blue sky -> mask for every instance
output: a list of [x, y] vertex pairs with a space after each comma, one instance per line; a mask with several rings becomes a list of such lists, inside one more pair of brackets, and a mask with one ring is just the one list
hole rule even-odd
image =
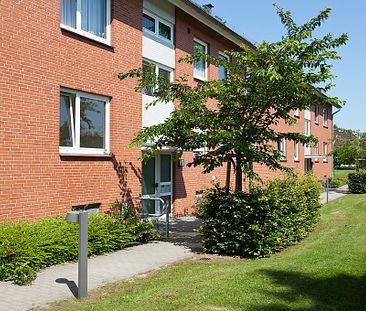
[[[366, 1], [362, 0], [277, 0], [276, 3], [287, 10], [291, 10], [294, 18], [298, 24], [302, 24], [318, 14], [324, 8], [329, 7], [333, 10], [329, 18], [321, 27], [317, 34], [320, 36], [329, 32], [335, 35], [339, 35], [344, 32], [349, 33], [349, 42], [338, 50], [343, 59], [334, 63], [333, 73], [338, 76], [335, 80], [336, 86], [329, 94], [346, 101], [345, 107], [335, 117], [335, 123], [339, 126], [355, 130], [359, 129], [366, 132], [366, 102], [364, 94], [366, 90]], [[200, 4], [212, 3], [214, 5], [213, 14], [219, 16], [227, 21], [227, 25], [253, 42], [270, 41], [278, 41], [285, 32], [272, 4], [273, 0], [260, 0], [256, 1], [242, 0], [196, 0]]]

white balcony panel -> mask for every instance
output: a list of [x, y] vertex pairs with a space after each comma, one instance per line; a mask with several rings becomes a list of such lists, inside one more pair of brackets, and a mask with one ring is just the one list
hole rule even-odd
[[157, 41], [152, 38], [148, 37], [144, 34], [143, 39], [143, 58], [153, 61], [153, 62], [161, 64], [173, 69], [175, 68], [175, 51], [173, 47], [172, 47]]
[[174, 110], [174, 104], [172, 103], [159, 103], [154, 106], [149, 107], [146, 111], [145, 106], [152, 101], [152, 97], [144, 95], [143, 94], [142, 107], [142, 127], [146, 127], [163, 123], [170, 115]]

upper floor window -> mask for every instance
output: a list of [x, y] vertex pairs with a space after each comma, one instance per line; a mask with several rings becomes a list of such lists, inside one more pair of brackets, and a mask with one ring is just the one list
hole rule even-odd
[[299, 110], [298, 108], [294, 110], [294, 116], [296, 117], [300, 117], [300, 108]]
[[328, 117], [328, 111], [325, 107], [323, 110], [323, 126], [326, 127], [327, 127]]
[[[164, 78], [169, 81], [172, 81], [172, 74], [173, 70], [172, 69], [162, 65], [149, 62], [145, 60], [143, 62], [143, 67], [142, 67], [144, 72], [148, 71], [152, 72], [161, 79], [162, 78]], [[154, 90], [153, 88], [144, 88], [143, 90], [143, 94], [149, 96], [153, 96]]]
[[[196, 79], [203, 80], [207, 80], [207, 62], [202, 58], [200, 59], [195, 61], [194, 64], [194, 78]], [[194, 55], [197, 55], [201, 53], [207, 54], [208, 52], [208, 45], [205, 43], [197, 39], [194, 39]]]
[[311, 135], [310, 126], [310, 120], [305, 119], [305, 121], [304, 132], [305, 136], [309, 136]]
[[327, 159], [328, 155], [328, 145], [325, 141], [323, 144], [323, 162], [327, 162], [328, 158]]
[[315, 118], [313, 119], [315, 119], [315, 123], [318, 124], [319, 122], [319, 107], [320, 106], [316, 105], [314, 107]]
[[294, 161], [299, 161], [299, 144], [298, 142], [294, 142]]
[[59, 145], [61, 154], [82, 154], [101, 155], [109, 153], [109, 98], [65, 89], [62, 89], [60, 95], [60, 112]]
[[61, 0], [61, 27], [78, 33], [82, 35], [103, 43], [110, 44], [110, 0]]
[[[221, 80], [225, 80], [227, 79], [228, 71], [224, 66], [220, 65], [218, 67], [218, 79]], [[219, 53], [218, 58], [224, 60], [228, 61], [230, 60], [229, 56], [228, 56], [223, 53]]]
[[286, 142], [285, 138], [282, 138], [278, 143], [278, 150], [280, 153], [281, 161], [285, 161], [286, 159]]
[[173, 24], [160, 18], [153, 14], [149, 12], [144, 11], [143, 16], [143, 30], [160, 38], [166, 41], [171, 42], [172, 42], [173, 34]]

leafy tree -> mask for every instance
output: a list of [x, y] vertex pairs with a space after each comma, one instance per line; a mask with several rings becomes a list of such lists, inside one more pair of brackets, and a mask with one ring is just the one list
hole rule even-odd
[[334, 49], [346, 43], [348, 37], [346, 33], [335, 39], [330, 33], [319, 39], [313, 37], [313, 33], [329, 16], [331, 9], [326, 9], [317, 16], [301, 26], [295, 24], [290, 11], [286, 11], [275, 5], [279, 16], [287, 32], [279, 42], [262, 42], [254, 49], [243, 45], [239, 51], [225, 51], [232, 61], [218, 58], [195, 51], [194, 55], [190, 55], [179, 61], [190, 63], [203, 59], [218, 66], [223, 66], [228, 72], [227, 80], [207, 81], [201, 82], [194, 86], [187, 85], [187, 77], [181, 77], [172, 83], [154, 75], [149, 70], [135, 69], [128, 72], [119, 74], [119, 78], [137, 77], [139, 81], [136, 91], [141, 91], [154, 85], [153, 93], [157, 100], [151, 103], [176, 101], [178, 107], [163, 124], [156, 125], [141, 129], [131, 144], [137, 146], [148, 143], [148, 150], [143, 155], [143, 159], [151, 156], [163, 146], [174, 146], [182, 151], [191, 151], [206, 145], [208, 151], [198, 155], [187, 165], [202, 166], [205, 174], [227, 163], [228, 171], [232, 162], [236, 174], [235, 191], [242, 191], [243, 174], [247, 175], [250, 180], [259, 178], [253, 169], [253, 162], [265, 165], [272, 169], [291, 172], [290, 168], [283, 166], [280, 161], [281, 155], [276, 146], [283, 138], [303, 144], [309, 144], [317, 140], [313, 137], [308, 137], [296, 132], [281, 133], [276, 126], [282, 119], [288, 124], [295, 124], [292, 110], [309, 108], [311, 103], [327, 104], [332, 103], [343, 103], [336, 97], [331, 98], [321, 95], [333, 87], [330, 62], [340, 58]]

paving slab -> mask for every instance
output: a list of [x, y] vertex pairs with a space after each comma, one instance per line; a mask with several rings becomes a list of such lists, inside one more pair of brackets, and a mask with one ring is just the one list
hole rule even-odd
[[[337, 199], [346, 195], [349, 194], [348, 189], [348, 185], [347, 185], [334, 189], [329, 189], [328, 198], [328, 200], [329, 202], [333, 200]], [[320, 199], [323, 204], [327, 203], [327, 196], [326, 192], [323, 192], [321, 195]]]
[[[194, 253], [186, 247], [166, 242], [154, 242], [147, 244], [133, 247], [110, 254], [90, 258], [88, 262], [88, 290], [94, 289], [109, 283], [128, 279], [139, 274], [148, 272], [159, 268], [194, 256]], [[8, 282], [0, 282], [0, 311], [21, 311], [50, 303], [55, 301], [73, 297], [77, 292], [77, 263], [66, 263], [66, 264], [54, 266], [43, 270], [39, 272], [35, 281], [30, 286], [18, 286]]]

